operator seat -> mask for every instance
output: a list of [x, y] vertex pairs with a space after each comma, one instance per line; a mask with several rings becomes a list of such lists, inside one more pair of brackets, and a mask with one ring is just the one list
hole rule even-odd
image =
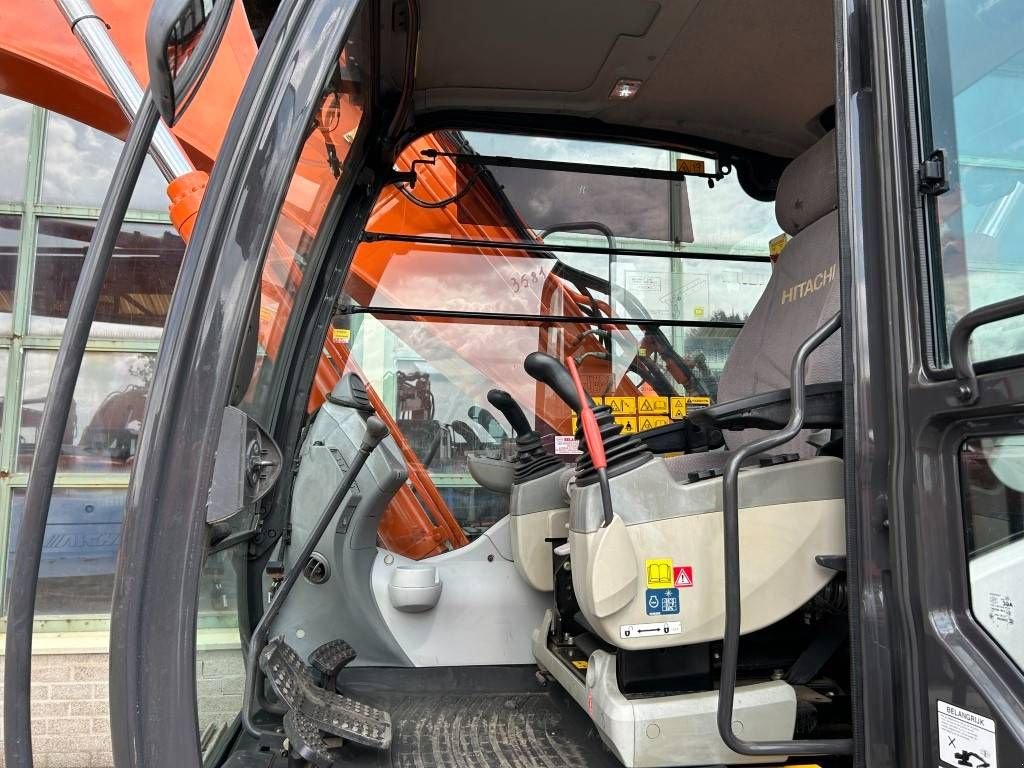
[[[570, 544], [574, 591], [587, 624], [605, 641], [624, 649], [642, 649], [720, 640], [724, 630], [724, 579], [722, 525], [722, 479], [706, 470], [722, 470], [730, 454], [724, 449], [667, 459], [654, 455], [641, 464], [608, 468], [615, 517], [606, 524], [596, 477], [578, 469], [570, 500]], [[837, 180], [834, 132], [828, 134], [789, 164], [780, 181], [776, 202], [777, 221], [792, 238], [780, 255], [765, 290], [737, 338], [721, 378], [719, 403], [789, 388], [789, 368], [800, 344], [839, 310]], [[742, 626], [744, 633], [770, 625], [801, 607], [836, 575], [815, 558], [845, 554], [845, 535], [842, 460], [818, 455], [806, 429], [792, 441], [776, 449], [777, 454], [799, 454], [799, 460], [777, 460], [741, 470], [739, 482]], [[808, 383], [841, 381], [840, 341], [837, 332], [810, 356], [807, 367]], [[735, 449], [767, 434], [758, 429], [724, 432], [728, 448]]]
[[[792, 238], [779, 256], [763, 293], [737, 336], [720, 378], [717, 401], [723, 403], [790, 387], [790, 365], [799, 345], [816, 329], [839, 310], [838, 225], [837, 167], [834, 130], [830, 132], [788, 165], [779, 181], [775, 205], [776, 218], [782, 230]], [[767, 434], [759, 429], [725, 432], [726, 450], [687, 454], [666, 461], [673, 475], [685, 479], [691, 473], [722, 469], [728, 458], [728, 451], [759, 439]], [[841, 380], [841, 340], [838, 331], [809, 356], [807, 367], [807, 384]], [[802, 459], [815, 455], [816, 447], [807, 442], [811, 432], [805, 429], [792, 441], [774, 450], [775, 454], [798, 453]]]

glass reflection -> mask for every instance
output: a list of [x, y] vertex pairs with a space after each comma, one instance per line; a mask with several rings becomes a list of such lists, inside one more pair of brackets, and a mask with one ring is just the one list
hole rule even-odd
[[[37, 615], [53, 615], [100, 614], [109, 613], [126, 490], [122, 489], [96, 488], [56, 488], [53, 492], [44, 540], [35, 610]], [[8, 546], [8, 589], [25, 500], [25, 489], [19, 488], [13, 491], [11, 503], [11, 525]]]
[[28, 156], [28, 137], [32, 106], [28, 104], [0, 94], [0, 154], [4, 159], [4, 169], [0, 176], [0, 201], [23, 202], [25, 194], [25, 178]]
[[[103, 285], [91, 333], [93, 337], [132, 339], [159, 339], [184, 251], [184, 244], [171, 226], [158, 224], [125, 223], [121, 229]], [[95, 227], [94, 221], [43, 218], [39, 220], [31, 317], [28, 331], [35, 335], [58, 336], [62, 334], [89, 242]]]
[[12, 316], [20, 235], [21, 217], [16, 215], [0, 215], [0, 335], [7, 335], [11, 333], [12, 327]]
[[[965, 0], [958, 2], [924, 3], [928, 67], [931, 146], [944, 148], [948, 154], [949, 190], [935, 198], [935, 260], [938, 301], [948, 335], [958, 319], [972, 309], [1024, 294], [1024, 257], [1019, 246], [1024, 234], [1024, 35], [1024, 7], [1021, 3]], [[1024, 322], [1017, 318], [979, 328], [972, 338], [972, 356], [977, 360], [1024, 352]]]
[[[153, 375], [155, 355], [142, 353], [86, 352], [76, 386], [74, 400], [63, 439], [59, 472], [128, 472], [136, 451], [145, 403]], [[34, 453], [38, 430], [56, 356], [54, 351], [31, 350], [25, 353], [21, 417], [19, 433], [18, 470], [29, 471]]]
[[[119, 140], [90, 127], [55, 113], [48, 113], [40, 201], [46, 203], [92, 207], [100, 207], [112, 178], [114, 166], [122, 145]], [[147, 158], [144, 164], [129, 205], [130, 209], [141, 210], [166, 211], [168, 202], [165, 191], [166, 183], [152, 159]]]

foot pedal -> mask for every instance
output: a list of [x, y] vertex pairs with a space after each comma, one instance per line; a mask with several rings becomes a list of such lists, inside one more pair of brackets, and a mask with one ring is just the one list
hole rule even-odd
[[324, 735], [313, 720], [290, 710], [283, 718], [284, 730], [289, 742], [290, 751], [312, 765], [322, 768], [334, 768], [336, 761], [332, 749]]
[[270, 641], [260, 656], [260, 666], [271, 682], [276, 693], [296, 716], [292, 721], [297, 735], [308, 745], [316, 746], [317, 741], [306, 738], [311, 732], [307, 725], [320, 732], [382, 750], [390, 747], [392, 732], [390, 717], [387, 712], [316, 686], [310, 671], [295, 651], [281, 639]]
[[330, 680], [336, 677], [340, 670], [356, 658], [356, 652], [346, 641], [339, 639], [326, 642], [313, 651], [309, 657], [309, 666], [325, 680]]

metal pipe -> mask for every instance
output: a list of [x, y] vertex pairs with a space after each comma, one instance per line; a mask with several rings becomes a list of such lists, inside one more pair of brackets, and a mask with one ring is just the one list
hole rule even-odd
[[[95, 12], [88, 0], [55, 0], [56, 4], [130, 123], [134, 120], [143, 99], [143, 89], [107, 32], [108, 26]], [[168, 182], [194, 170], [193, 165], [172, 133], [161, 121], [157, 126], [149, 152], [163, 175]]]

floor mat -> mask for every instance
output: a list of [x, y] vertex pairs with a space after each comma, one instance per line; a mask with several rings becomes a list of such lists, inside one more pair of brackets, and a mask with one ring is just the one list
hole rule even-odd
[[517, 673], [506, 674], [494, 668], [487, 685], [495, 690], [480, 692], [481, 682], [465, 680], [463, 674], [441, 681], [420, 675], [400, 675], [383, 690], [378, 679], [368, 686], [350, 677], [339, 686], [360, 699], [391, 712], [393, 736], [390, 752], [382, 753], [350, 745], [343, 750], [342, 765], [376, 766], [383, 768], [618, 768], [622, 765], [605, 749], [590, 719], [554, 682], [542, 687], [530, 674], [528, 682]]

